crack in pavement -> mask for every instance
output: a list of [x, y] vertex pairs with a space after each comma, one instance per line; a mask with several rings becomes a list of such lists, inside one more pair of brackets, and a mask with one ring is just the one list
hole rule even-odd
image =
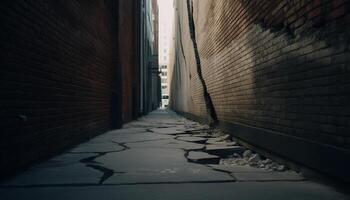
[[205, 132], [210, 133], [213, 131], [210, 129], [203, 128], [203, 129], [190, 130], [186, 130], [186, 133], [195, 133], [193, 134], [197, 133], [200, 133]]
[[126, 150], [131, 148], [125, 144], [127, 143], [124, 142], [122, 143], [114, 141], [112, 142], [115, 143], [124, 148], [124, 149], [120, 151], [125, 151]]
[[154, 133], [150, 128], [147, 128], [146, 131], [149, 132]]
[[[80, 162], [85, 164], [92, 163], [98, 163], [100, 162], [96, 162], [95, 159], [102, 156], [106, 155], [107, 153], [111, 153], [109, 152], [97, 152], [96, 151], [97, 155], [88, 157], [86, 158], [81, 159]], [[124, 150], [119, 150], [122, 151]]]
[[[115, 138], [116, 141], [108, 141], [118, 146], [122, 150], [110, 149], [104, 149], [116, 151], [109, 151], [91, 152], [68, 152], [71, 154], [81, 154], [94, 153], [92, 154], [79, 156], [79, 162], [84, 166], [77, 169], [86, 169], [85, 167], [91, 168], [88, 170], [93, 172], [93, 182], [81, 180], [69, 181], [55, 183], [45, 182], [39, 182], [36, 184], [32, 182], [25, 185], [18, 184], [6, 185], [0, 186], [0, 189], [12, 189], [14, 193], [18, 189], [33, 189], [39, 190], [47, 188], [70, 189], [79, 189], [83, 188], [84, 192], [89, 190], [103, 187], [109, 187], [113, 190], [119, 187], [134, 186], [146, 187], [148, 184], [155, 188], [160, 185], [168, 187], [175, 187], [182, 184], [197, 184], [201, 186], [207, 184], [217, 185], [227, 183], [231, 185], [239, 184], [239, 182], [276, 182], [277, 186], [281, 182], [300, 182], [300, 180], [246, 180], [248, 181], [237, 180], [234, 174], [228, 171], [216, 169], [206, 163], [194, 162], [189, 161], [188, 156], [190, 151], [199, 152], [204, 152], [205, 146], [199, 146], [198, 149], [186, 149], [186, 147], [192, 145], [172, 145], [174, 144], [187, 143], [200, 144], [202, 143], [180, 140], [183, 134], [168, 135], [172, 138], [156, 138], [159, 136], [168, 134], [154, 133], [147, 128], [146, 132], [151, 134], [151, 138], [135, 136], [130, 138], [135, 140], [128, 142], [123, 141], [119, 143], [117, 138]], [[173, 179], [172, 176], [165, 175], [165, 180], [163, 176], [159, 179], [153, 174], [161, 172], [158, 170], [142, 176], [148, 171], [139, 171], [139, 167], [143, 165], [142, 162], [132, 163], [130, 165], [139, 165], [135, 169], [126, 165], [125, 169], [117, 167], [103, 166], [109, 162], [122, 162], [112, 155], [124, 156], [132, 159], [137, 159], [131, 157], [135, 154], [128, 154], [133, 150], [137, 150], [130, 144], [143, 142], [148, 142], [152, 143], [151, 148], [161, 148], [178, 149], [183, 151], [176, 151], [176, 158], [181, 158], [181, 163], [192, 163], [196, 165], [187, 165], [185, 169], [194, 170], [200, 169], [206, 172], [202, 174], [198, 173], [196, 176], [205, 176], [208, 172], [214, 178], [203, 178], [197, 179], [194, 175], [193, 179], [187, 172], [180, 175], [185, 177], [185, 179]], [[199, 133], [211, 134], [216, 133], [211, 129], [204, 128], [198, 129], [193, 129], [183, 132], [194, 137]], [[146, 163], [145, 168], [150, 168], [159, 167], [157, 158], [149, 167]], [[140, 159], [148, 159], [147, 156], [152, 154], [146, 153]], [[175, 162], [170, 158], [166, 158], [165, 162]], [[134, 145], [143, 148], [149, 148], [141, 145]], [[163, 142], [171, 139], [173, 143]], [[129, 134], [134, 134], [129, 132], [126, 136], [127, 139]], [[138, 176], [136, 180], [134, 178], [135, 174]], [[144, 149], [136, 149], [141, 152]], [[97, 158], [103, 157], [103, 161]], [[127, 151], [120, 154], [117, 152]], [[110, 157], [112, 157], [108, 159], [102, 156]], [[158, 150], [163, 154], [162, 150]], [[134, 174], [134, 170], [138, 172]], [[160, 144], [160, 147], [155, 146]], [[78, 161], [76, 158], [74, 162]], [[185, 161], [182, 156], [187, 160]], [[153, 135], [154, 139], [151, 139]]]
[[[32, 185], [16, 186], [0, 186], [0, 189], [10, 188], [39, 188], [58, 187], [81, 187], [100, 186], [115, 186], [134, 185], [153, 185], [168, 184], [172, 185], [179, 184], [201, 184], [220, 183], [229, 183], [236, 182], [236, 180], [232, 179], [234, 180], [222, 180], [202, 181], [175, 181], [173, 182], [169, 181], [159, 182], [141, 182], [129, 183], [103, 184], [84, 183], [68, 184], [36, 184]], [[256, 181], [250, 181], [253, 182], [258, 182]]]
[[[106, 154], [111, 153], [115, 153], [120, 152], [125, 150], [123, 148], [122, 150], [112, 151], [103, 151], [105, 152], [98, 151], [84, 152], [67, 152], [67, 154], [96, 154], [104, 153]], [[95, 156], [90, 156], [93, 157]], [[97, 156], [99, 155], [95, 155]]]
[[140, 143], [144, 142], [159, 141], [172, 139], [174, 138], [161, 138], [159, 139], [155, 139], [143, 140], [128, 142], [123, 142], [126, 144]]
[[104, 184], [102, 183], [114, 174], [116, 173], [120, 174], [124, 174], [126, 172], [117, 172], [108, 168], [98, 165], [91, 164], [87, 164], [86, 166], [97, 170], [103, 172], [103, 174], [101, 178], [100, 179], [99, 184]]
[[211, 169], [211, 170], [220, 172], [225, 173], [231, 177], [235, 180], [236, 180], [237, 182], [236, 177], [234, 177], [234, 175], [228, 171], [217, 169], [214, 168], [208, 164], [203, 164], [206, 166]]
[[[96, 164], [99, 163], [94, 160], [97, 158], [103, 156], [109, 153], [120, 152], [124, 151], [131, 148], [126, 144], [139, 143], [153, 141], [158, 141], [167, 140], [170, 138], [159, 138], [161, 139], [156, 139], [144, 140], [129, 142], [122, 142], [113, 141], [113, 143], [115, 143], [122, 147], [123, 147], [123, 149], [118, 151], [104, 152], [93, 152], [99, 154], [97, 155], [88, 157], [88, 158], [81, 159], [80, 162], [85, 163], [87, 168], [88, 167], [89, 167], [99, 171], [103, 173], [103, 174], [98, 184], [101, 185], [101, 184], [115, 173], [127, 173], [125, 172], [116, 172], [113, 170]], [[204, 148], [203, 146], [203, 148], [196, 150], [189, 150], [181, 148], [184, 152], [184, 157], [186, 158], [187, 162], [191, 162], [187, 158], [190, 151], [198, 151], [203, 152]], [[175, 136], [173, 139], [181, 141], [177, 139], [182, 136], [181, 135], [181, 134]], [[227, 174], [235, 180], [231, 173], [227, 173]], [[204, 163], [195, 163], [198, 164], [208, 166]], [[143, 183], [134, 183], [137, 184], [145, 184]], [[210, 169], [215, 170], [210, 167]], [[225, 173], [227, 172], [222, 172]]]
[[101, 152], [97, 152], [96, 151], [97, 155], [81, 159], [79, 162], [84, 163], [86, 167], [88, 167], [99, 171], [102, 172], [102, 175], [98, 183], [99, 184], [101, 184], [115, 173], [126, 173], [124, 172], [117, 172], [111, 169], [101, 166], [99, 162], [95, 161], [95, 159], [105, 155], [111, 153], [121, 152], [126, 150], [130, 148], [125, 145], [126, 144], [120, 143], [116, 143], [119, 145], [123, 147], [124, 149], [117, 151]]
[[[103, 152], [99, 151], [95, 151], [87, 152], [89, 151], [74, 152], [72, 152], [70, 151], [66, 153], [73, 154], [85, 154], [92, 153], [99, 154], [104, 153], [104, 154], [111, 153], [120, 152], [125, 150], [125, 147], [121, 145], [120, 145], [117, 143], [113, 141], [109, 141], [107, 142], [115, 143], [124, 148], [124, 149], [113, 151], [101, 151]], [[99, 157], [98, 155], [96, 156]], [[93, 157], [95, 156], [90, 156]]]

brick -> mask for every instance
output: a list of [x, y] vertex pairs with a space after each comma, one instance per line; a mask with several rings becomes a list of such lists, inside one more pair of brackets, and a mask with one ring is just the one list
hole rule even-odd
[[[112, 28], [118, 28], [112, 24], [118, 24], [115, 17], [116, 11], [112, 0], [86, 2], [73, 0], [69, 1], [26, 1], [14, 0], [5, 2], [1, 8], [0, 19], [3, 32], [0, 37], [1, 51], [1, 58], [0, 88], [2, 92], [0, 101], [1, 119], [4, 123], [0, 124], [1, 131], [0, 138], [0, 177], [27, 166], [31, 163], [45, 158], [112, 128], [112, 121], [111, 112], [122, 103], [110, 98], [127, 92], [122, 91], [120, 79], [115, 77], [121, 67], [113, 60], [116, 56], [115, 41], [111, 37], [116, 35]], [[134, 53], [134, 49], [130, 51], [123, 49], [125, 58], [129, 59], [127, 52]], [[133, 68], [121, 58], [121, 63], [127, 67]], [[134, 48], [125, 42], [123, 47]], [[132, 78], [131, 74], [126, 73], [124, 77]], [[133, 13], [123, 13], [127, 15], [133, 16]], [[132, 38], [128, 37], [127, 41], [132, 42]], [[131, 34], [124, 30], [126, 35]], [[130, 97], [127, 101], [133, 101]]]
[[[345, 123], [346, 112], [350, 106], [346, 99], [350, 91], [348, 84], [350, 79], [349, 68], [349, 26], [345, 25], [349, 21], [349, 17], [344, 0], [330, 1], [281, 1], [253, 0], [249, 5], [236, 1], [210, 1], [198, 3], [201, 0], [194, 0], [198, 41], [197, 41], [201, 59], [203, 75], [210, 93], [220, 121], [246, 124], [250, 126], [273, 130], [313, 141], [336, 146], [343, 146], [340, 141], [344, 138], [344, 132], [350, 125]], [[197, 78], [188, 79], [188, 73], [196, 74], [196, 67], [193, 55], [193, 47], [189, 37], [188, 23], [181, 23], [182, 36], [187, 62], [186, 67], [174, 58], [171, 64], [178, 73], [169, 74], [172, 80], [170, 105], [174, 110], [188, 113], [205, 118], [207, 113], [204, 106], [203, 93], [200, 82]], [[186, 1], [177, 1], [176, 5], [178, 10], [175, 18], [184, 20], [187, 16]], [[179, 36], [175, 35], [175, 46], [179, 41]], [[320, 137], [322, 133], [326, 133], [328, 139]], [[173, 55], [176, 56], [178, 50], [174, 49]], [[342, 124], [342, 129], [338, 128]]]

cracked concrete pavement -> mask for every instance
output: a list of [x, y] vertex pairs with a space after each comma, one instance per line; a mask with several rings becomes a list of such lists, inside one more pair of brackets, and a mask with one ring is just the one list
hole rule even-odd
[[[152, 200], [185, 199], [237, 199], [244, 200], [257, 199], [261, 200], [270, 199], [326, 200], [330, 199], [339, 200], [348, 199], [348, 196], [337, 191], [333, 188], [304, 178], [292, 171], [276, 172], [245, 166], [238, 166], [220, 165], [220, 144], [227, 153], [227, 146], [235, 146], [235, 142], [226, 143], [219, 140], [219, 136], [211, 135], [208, 127], [186, 119], [166, 110], [158, 110], [133, 122], [124, 125], [123, 129], [110, 131], [95, 138], [45, 162], [33, 166], [23, 173], [5, 182], [0, 184], [0, 199], [8, 200], [17, 199], [45, 199], [58, 200], [83, 199], [87, 200], [94, 199], [148, 199]], [[217, 146], [215, 156], [206, 152], [206, 145], [213, 145], [213, 141]], [[230, 148], [231, 151], [239, 147]]]

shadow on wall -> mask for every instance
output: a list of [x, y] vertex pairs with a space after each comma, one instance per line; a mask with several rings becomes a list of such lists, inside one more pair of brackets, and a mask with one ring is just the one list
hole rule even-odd
[[[228, 23], [213, 23], [217, 21], [228, 22], [238, 14], [229, 9], [225, 9], [221, 12], [215, 12], [217, 2], [213, 1], [208, 16], [209, 24], [217, 24], [219, 30], [206, 39], [206, 48], [202, 53], [204, 59], [212, 59], [219, 56], [228, 49], [234, 61], [229, 69], [221, 74], [226, 86], [221, 89], [223, 94], [230, 94], [233, 99], [230, 103], [229, 111], [217, 103], [219, 121], [232, 121], [277, 131], [346, 148], [350, 148], [347, 132], [350, 131], [348, 120], [350, 110], [349, 99], [349, 39], [349, 23], [347, 19], [349, 3], [336, 1], [320, 1], [316, 0], [302, 3], [293, 1], [225, 1], [223, 7], [241, 10], [246, 10], [245, 15], [240, 16], [239, 21]], [[220, 98], [213, 95], [214, 102], [220, 102]], [[213, 85], [213, 81], [217, 82], [220, 80], [210, 80], [209, 86]], [[228, 36], [222, 41], [222, 35]], [[232, 85], [226, 88], [228, 82]]]
[[112, 9], [110, 4], [115, 1], [108, 0], [92, 1], [94, 0], [27, 1], [13, 0], [3, 2], [0, 18], [3, 31], [0, 40], [2, 45], [1, 52], [2, 57], [1, 62], [0, 84], [2, 95], [0, 100], [2, 118], [0, 140], [0, 177], [7, 176], [18, 169], [25, 167], [33, 162], [47, 157], [64, 150], [84, 140], [110, 129], [111, 125], [111, 87], [114, 71], [112, 57], [113, 53], [111, 35], [113, 35], [111, 28], [113, 20], [111, 16]]
[[[272, 1], [264, 2], [264, 6], [273, 13], [260, 18], [256, 17], [256, 7], [249, 1], [241, 3], [249, 14], [248, 18], [254, 20], [254, 25], [245, 32], [247, 44], [252, 51], [251, 53], [254, 65], [252, 72], [254, 84], [252, 88], [256, 103], [252, 109], [258, 113], [248, 117], [254, 121], [254, 126], [261, 127], [325, 143], [350, 149], [349, 145], [345, 141], [346, 136], [344, 131], [349, 132], [348, 116], [349, 106], [349, 83], [350, 77], [347, 57], [349, 56], [349, 29], [343, 17], [346, 13], [346, 7], [336, 4], [337, 1], [312, 1], [308, 3], [294, 3], [294, 1], [285, 1], [278, 3]], [[293, 21], [293, 15], [290, 15], [293, 11], [304, 14]]]
[[[348, 158], [350, 146], [349, 132], [350, 102], [349, 88], [350, 82], [349, 57], [349, 3], [345, 1], [291, 1], [287, 0], [279, 1], [258, 0], [250, 1], [216, 1], [212, 0], [206, 5], [209, 10], [206, 16], [197, 16], [198, 21], [206, 17], [208, 22], [203, 23], [208, 28], [207, 32], [196, 33], [203, 42], [199, 44], [201, 57], [203, 62], [203, 75], [214, 103], [219, 120], [219, 124], [224, 123], [250, 127], [251, 143], [272, 151], [278, 154], [282, 144], [288, 151], [280, 154], [297, 162], [306, 164], [305, 159], [313, 164], [308, 166], [331, 173], [348, 178], [349, 174], [345, 174], [344, 166], [349, 166]], [[172, 90], [176, 91], [177, 98], [182, 98], [178, 95], [181, 88], [175, 86], [184, 76], [175, 70], [172, 81]], [[269, 145], [269, 133], [271, 138], [275, 137], [276, 146]], [[241, 136], [248, 137], [247, 129], [241, 128]], [[336, 156], [330, 157], [330, 152], [341, 152]], [[180, 62], [174, 66], [182, 71]], [[329, 166], [324, 167], [319, 164], [329, 162]], [[181, 105], [175, 105], [177, 109], [181, 111]], [[196, 86], [189, 85], [185, 87], [194, 87], [198, 94]], [[196, 0], [195, 6], [202, 5]], [[198, 10], [206, 10], [198, 6]], [[191, 110], [191, 114], [199, 115]], [[303, 159], [297, 157], [304, 154]], [[297, 146], [298, 150], [290, 149]], [[177, 54], [182, 50], [177, 48]], [[235, 130], [231, 133], [238, 135]], [[297, 145], [302, 144], [303, 148]]]

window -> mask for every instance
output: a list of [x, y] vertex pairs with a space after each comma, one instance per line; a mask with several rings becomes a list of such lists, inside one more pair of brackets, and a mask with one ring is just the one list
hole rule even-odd
[[167, 86], [162, 86], [162, 89], [167, 89]]
[[167, 76], [167, 72], [162, 72], [162, 76]]
[[163, 97], [161, 98], [165, 99], [169, 99], [169, 96], [167, 95], [163, 95]]
[[168, 66], [164, 65], [160, 67], [163, 69], [167, 69], [167, 67]]

